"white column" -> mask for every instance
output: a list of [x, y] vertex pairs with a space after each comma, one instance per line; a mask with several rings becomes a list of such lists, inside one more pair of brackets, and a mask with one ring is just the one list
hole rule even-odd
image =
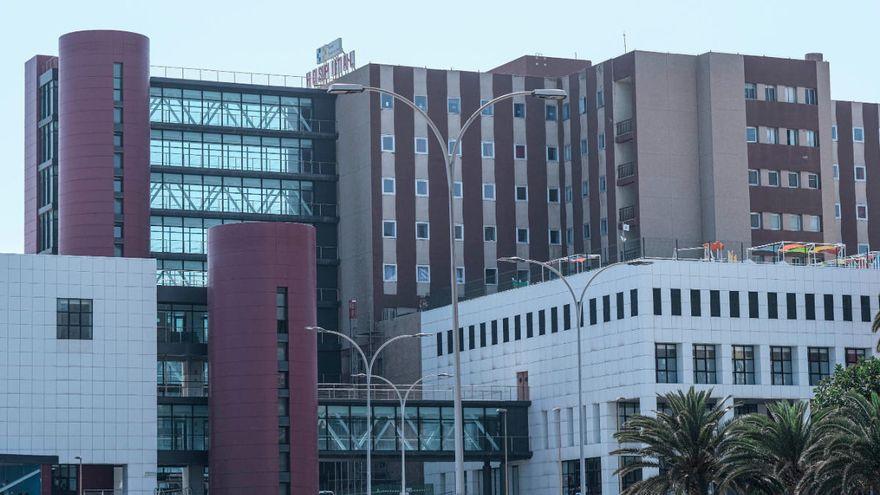
[[[640, 414], [644, 416], [656, 417], [657, 405], [657, 398], [656, 394], [651, 394], [639, 398], [640, 408]], [[652, 469], [643, 468], [642, 478], [644, 479], [655, 476], [659, 474], [659, 469], [650, 468]], [[692, 346], [686, 345], [691, 349], [685, 352], [692, 363]], [[687, 382], [687, 380], [679, 380], [683, 382]], [[688, 363], [687, 359], [684, 363]]]

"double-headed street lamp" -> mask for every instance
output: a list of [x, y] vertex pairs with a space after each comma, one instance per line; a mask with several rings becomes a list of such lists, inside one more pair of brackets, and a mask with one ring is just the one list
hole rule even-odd
[[[583, 322], [583, 300], [589, 287], [601, 273], [610, 268], [621, 265], [639, 266], [652, 264], [652, 262], [643, 260], [636, 260], [619, 262], [607, 265], [596, 270], [583, 288], [578, 298], [573, 287], [560, 270], [548, 263], [515, 256], [498, 258], [498, 261], [516, 263], [527, 263], [539, 266], [547, 269], [559, 277], [566, 286], [572, 298], [576, 313], [577, 367], [578, 413], [580, 438], [578, 444], [579, 448], [580, 494], [586, 495], [585, 456], [584, 446], [585, 426], [583, 395], [582, 357], [581, 331]], [[600, 255], [595, 254], [585, 256], [589, 259], [601, 259]]]
[[416, 338], [425, 337], [431, 335], [426, 333], [408, 334], [396, 336], [383, 343], [375, 352], [369, 360], [361, 347], [350, 337], [338, 331], [328, 330], [318, 326], [306, 326], [305, 329], [335, 335], [348, 341], [358, 352], [363, 362], [366, 372], [366, 392], [367, 424], [367, 451], [366, 455], [367, 471], [367, 494], [372, 495], [371, 484], [371, 476], [372, 470], [371, 466], [372, 456], [372, 427], [371, 386], [372, 368], [382, 350], [392, 343], [396, 341], [408, 338]]
[[[438, 373], [440, 374], [427, 375], [420, 378], [411, 384], [404, 394], [401, 394], [400, 388], [385, 377], [378, 375], [373, 375], [372, 378], [378, 379], [389, 385], [395, 392], [400, 403], [400, 421], [398, 431], [400, 439], [401, 461], [401, 486], [400, 495], [406, 495], [406, 484], [405, 455], [406, 451], [405, 438], [405, 413], [406, 403], [411, 392], [426, 378], [445, 378], [453, 376], [447, 373]], [[360, 373], [351, 376], [358, 377], [366, 377], [366, 373]]]
[[373, 92], [388, 95], [404, 104], [423, 117], [436, 139], [445, 157], [448, 192], [450, 285], [454, 350], [454, 399], [455, 495], [464, 495], [464, 445], [460, 358], [460, 342], [458, 330], [458, 305], [457, 282], [455, 263], [454, 208], [454, 167], [462, 137], [470, 126], [481, 114], [483, 110], [501, 101], [520, 96], [531, 96], [545, 100], [558, 101], [565, 99], [568, 95], [564, 90], [555, 88], [542, 88], [531, 90], [513, 92], [496, 97], [481, 105], [462, 125], [450, 150], [443, 134], [427, 113], [413, 102], [395, 92], [381, 88], [349, 83], [335, 83], [328, 86], [327, 93], [336, 95], [357, 94], [367, 92]]

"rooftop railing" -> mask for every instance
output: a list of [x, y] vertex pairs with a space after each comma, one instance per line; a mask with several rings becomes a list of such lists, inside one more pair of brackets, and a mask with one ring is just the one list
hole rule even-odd
[[[462, 400], [513, 401], [517, 400], [517, 387], [513, 386], [493, 385], [462, 385]], [[319, 383], [318, 388], [318, 399], [366, 400], [366, 384], [336, 383]], [[443, 385], [418, 385], [410, 395], [410, 400], [423, 400], [452, 401], [454, 389], [451, 384], [449, 386]], [[372, 400], [399, 400], [393, 388], [385, 384], [372, 383]], [[399, 388], [403, 391], [408, 389], [410, 385], [400, 384]]]
[[150, 76], [155, 77], [229, 83], [298, 88], [307, 88], [305, 76], [265, 73], [234, 71], [173, 66], [163, 66], [151, 65], [150, 70]]

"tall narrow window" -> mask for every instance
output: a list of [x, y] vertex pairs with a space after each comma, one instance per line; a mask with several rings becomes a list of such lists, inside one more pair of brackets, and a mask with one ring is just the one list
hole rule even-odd
[[793, 320], [797, 318], [797, 313], [796, 294], [792, 293], [786, 293], [786, 307], [787, 319]]
[[749, 318], [759, 318], [758, 292], [750, 291], [748, 294]]
[[638, 294], [637, 289], [630, 289], [630, 316], [635, 317], [633, 316], [638, 316]]
[[288, 292], [286, 287], [278, 287], [276, 291], [276, 311], [277, 333], [282, 334], [288, 333], [288, 301], [287, 296]]
[[653, 311], [654, 315], [662, 315], [662, 290], [659, 288], [653, 288]]
[[678, 383], [678, 378], [677, 371], [678, 367], [677, 350], [677, 345], [668, 343], [659, 343], [655, 345], [655, 359], [656, 379], [657, 383]]
[[815, 320], [816, 316], [815, 309], [815, 294], [807, 293], [809, 294], [805, 294], [805, 316], [806, 320]]
[[616, 315], [618, 320], [624, 318], [624, 293], [619, 291], [616, 295]]
[[608, 322], [611, 320], [610, 301], [610, 295], [606, 295], [602, 297], [603, 322]]
[[713, 317], [721, 317], [720, 296], [720, 291], [716, 290], [710, 290], [710, 315]]
[[852, 296], [847, 294], [842, 295], [842, 313], [844, 321], [852, 321]]
[[691, 316], [701, 316], [701, 293], [699, 289], [691, 289], [690, 294]]
[[791, 347], [775, 346], [770, 346], [771, 373], [771, 383], [774, 385], [793, 385], [793, 368], [792, 351]]
[[834, 321], [834, 296], [831, 294], [825, 294], [823, 299], [824, 303], [823, 305], [824, 309], [824, 317], [826, 321]]
[[768, 292], [767, 296], [768, 306], [768, 319], [778, 319], [778, 297], [777, 293], [773, 292]]
[[823, 347], [808, 347], [809, 381], [811, 386], [818, 385], [820, 381], [830, 375], [830, 365], [829, 348]]
[[735, 384], [755, 384], [755, 370], [754, 347], [750, 345], [734, 345], [732, 348], [733, 376]]
[[715, 345], [709, 344], [693, 344], [694, 375], [694, 381], [698, 384], [717, 384], [717, 369]]
[[729, 312], [731, 318], [740, 318], [740, 302], [739, 291], [729, 291]]
[[679, 317], [682, 313], [681, 306], [681, 289], [671, 289], [670, 293], [671, 295], [671, 307], [672, 305], [671, 314]]

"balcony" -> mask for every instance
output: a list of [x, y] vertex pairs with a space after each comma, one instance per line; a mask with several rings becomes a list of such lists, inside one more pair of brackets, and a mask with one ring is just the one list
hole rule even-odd
[[629, 224], [635, 223], [636, 216], [635, 205], [631, 205], [629, 206], [623, 207], [618, 210], [618, 221], [622, 222], [631, 223]]
[[619, 143], [631, 140], [633, 138], [634, 126], [634, 121], [630, 118], [616, 123], [615, 128], [615, 141]]
[[199, 270], [175, 269], [157, 269], [157, 286], [164, 286], [189, 287], [206, 287], [207, 283], [207, 272]]
[[617, 175], [616, 180], [618, 186], [623, 186], [635, 182], [636, 172], [636, 161], [631, 161], [626, 163], [623, 163], [617, 166]]
[[339, 290], [335, 288], [317, 288], [317, 303], [330, 303], [334, 304], [338, 303], [339, 299]]
[[162, 383], [157, 383], [157, 393], [158, 397], [208, 397], [208, 384], [203, 380], [195, 380], [193, 381], [181, 381]]

